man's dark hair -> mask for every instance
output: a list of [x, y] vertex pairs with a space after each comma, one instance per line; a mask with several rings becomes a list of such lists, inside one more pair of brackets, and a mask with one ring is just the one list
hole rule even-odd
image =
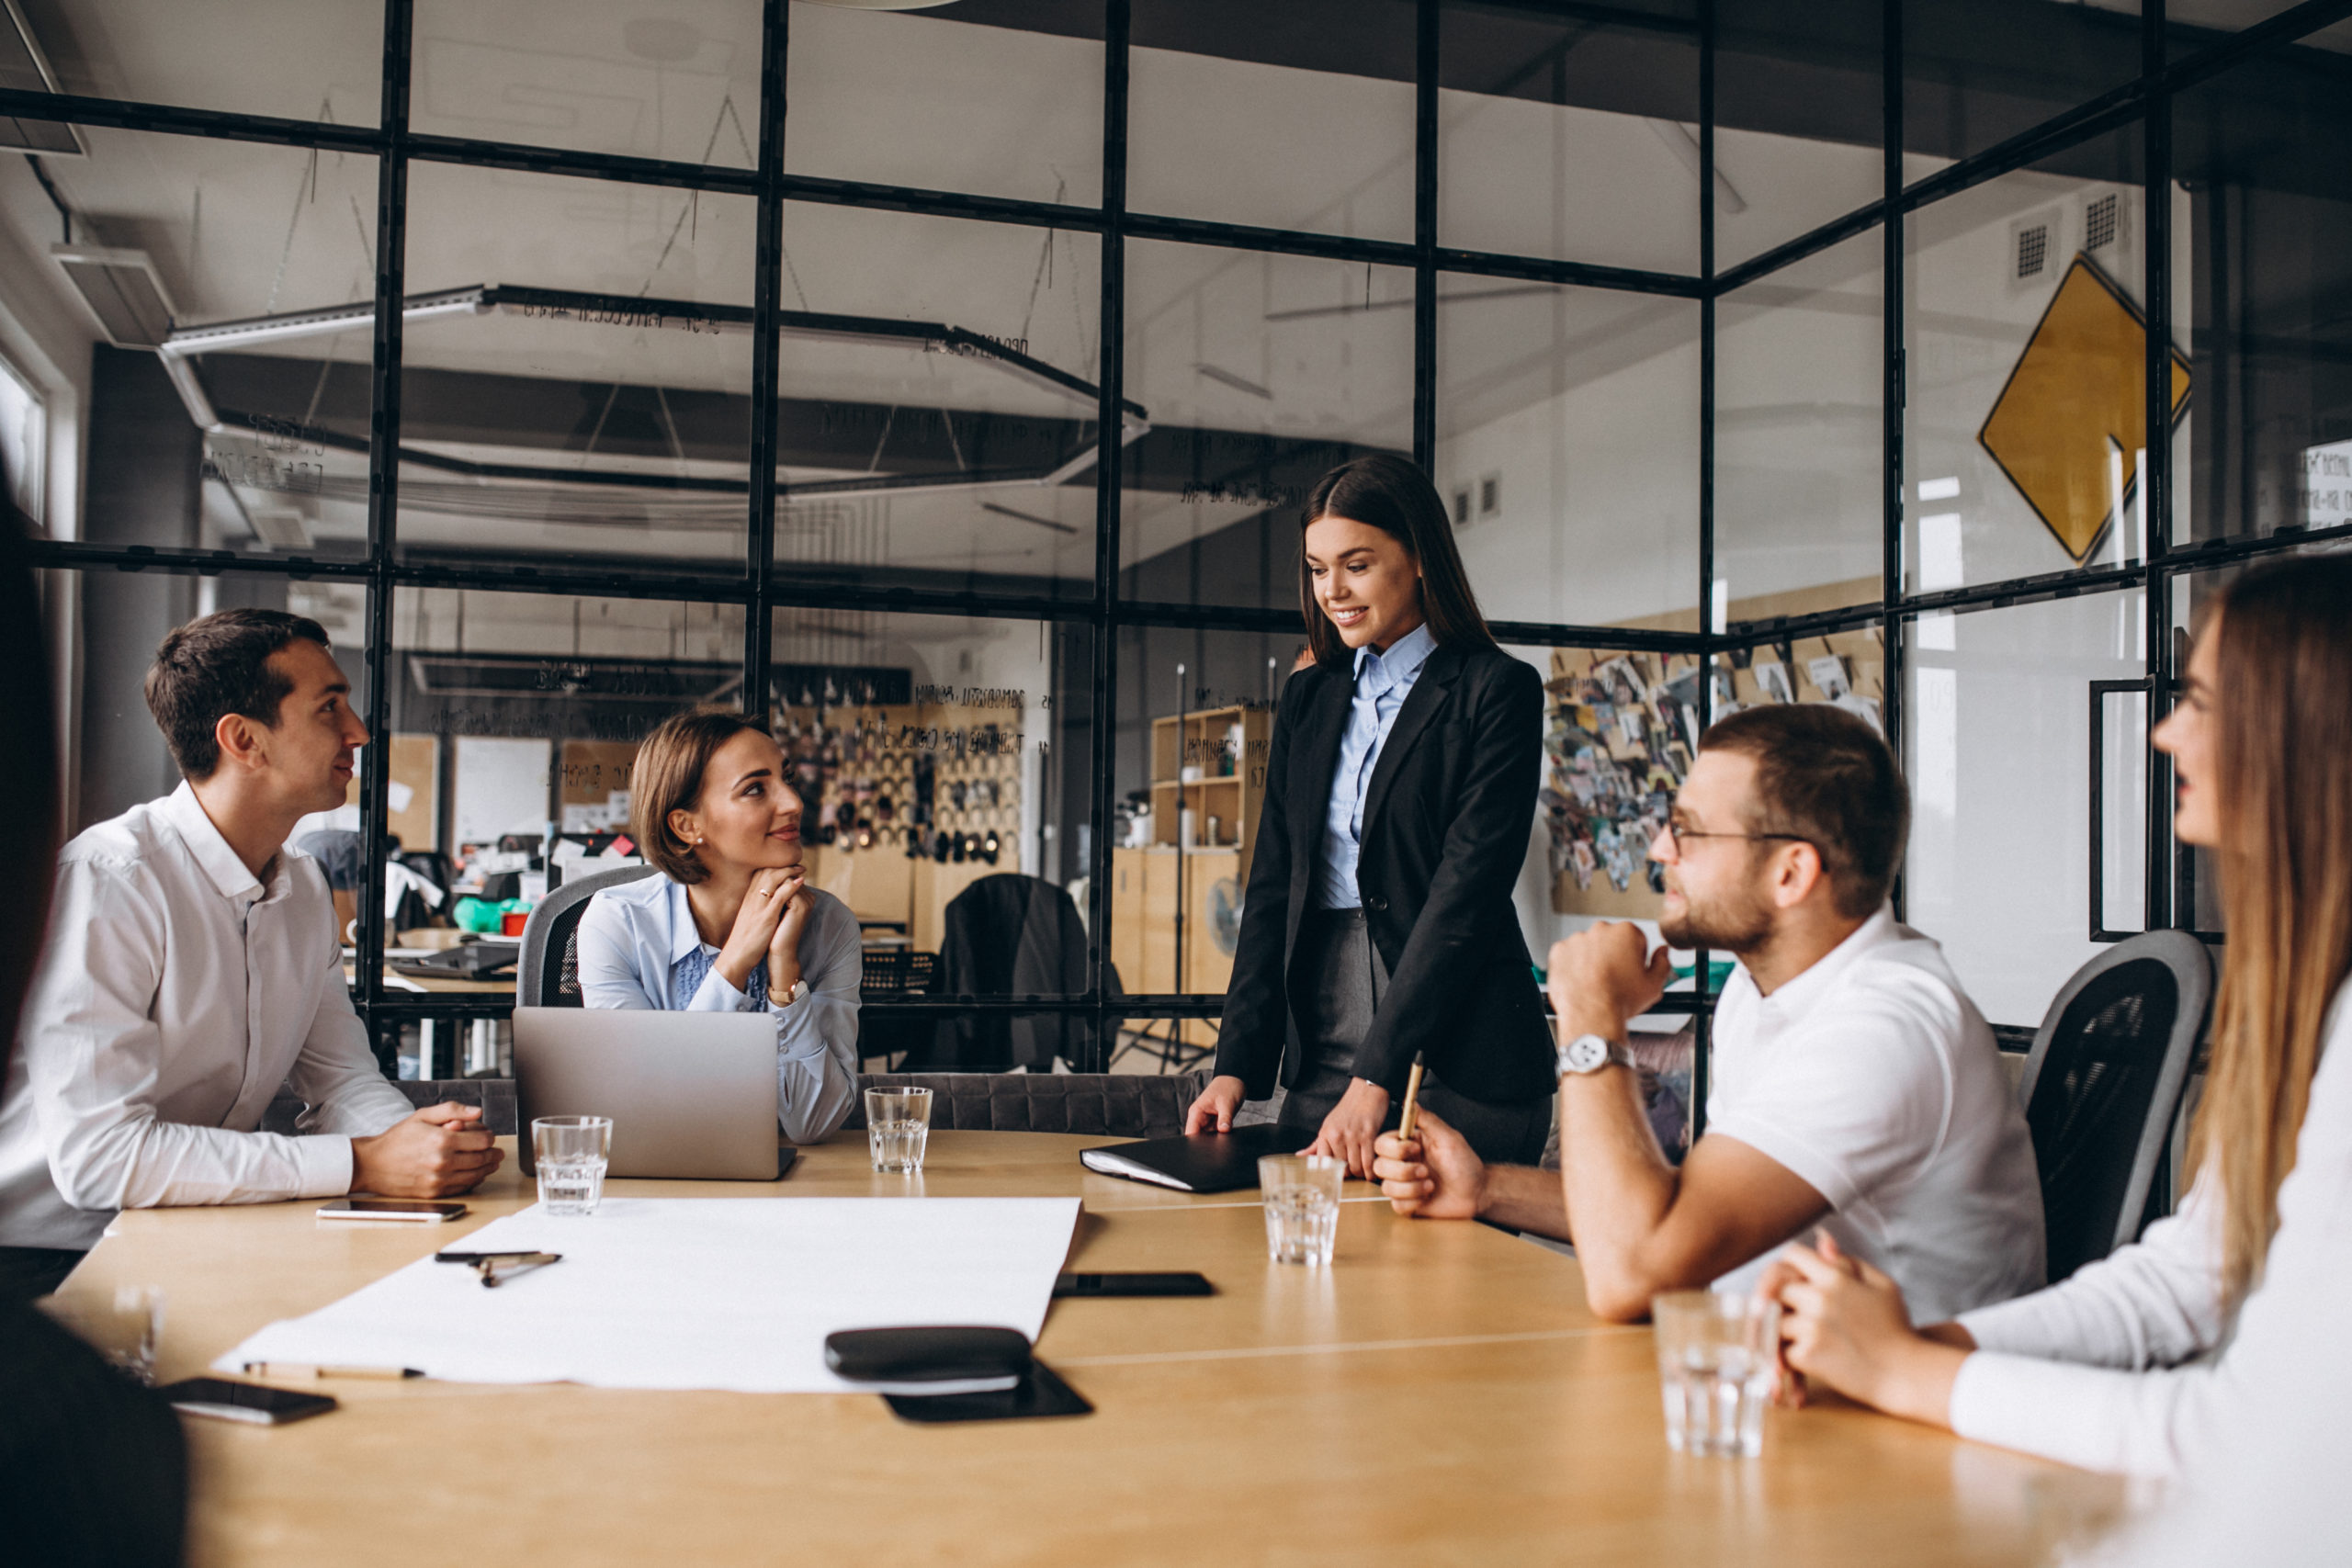
[[274, 728], [283, 702], [292, 690], [292, 682], [269, 665], [270, 657], [299, 638], [331, 647], [323, 627], [314, 620], [271, 609], [236, 608], [204, 616], [171, 631], [162, 642], [144, 683], [145, 699], [182, 773], [192, 782], [209, 778], [220, 763], [215, 729], [220, 719], [233, 713]]
[[1755, 761], [1758, 815], [1748, 830], [1792, 835], [1814, 845], [1831, 884], [1833, 908], [1847, 919], [1865, 919], [1885, 902], [1903, 856], [1909, 825], [1909, 793], [1892, 752], [1874, 727], [1854, 714], [1823, 703], [1750, 707], [1717, 721], [1701, 737], [1701, 748], [1745, 754]]

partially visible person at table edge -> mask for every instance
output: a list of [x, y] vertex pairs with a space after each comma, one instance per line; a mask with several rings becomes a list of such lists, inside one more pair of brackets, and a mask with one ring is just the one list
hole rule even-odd
[[[1906, 789], [1886, 744], [1862, 717], [1824, 705], [1774, 705], [1733, 714], [1712, 726], [1649, 854], [1665, 868], [1664, 944], [1651, 953], [1638, 926], [1607, 922], [1555, 945], [1546, 979], [1557, 1018], [1561, 1171], [1485, 1166], [1440, 1113], [1424, 1118], [1414, 1140], [1382, 1137], [1376, 1171], [1397, 1211], [1434, 1218], [1479, 1217], [1575, 1242], [1591, 1310], [1609, 1319], [1640, 1318], [1659, 1292], [1701, 1287], [1750, 1289], [1776, 1248], [1817, 1222], [1851, 1249], [1882, 1263], [1918, 1296], [1955, 1312], [2037, 1288], [2045, 1279], [2042, 1214], [2032, 1146], [1990, 1032], [1932, 940], [1897, 922], [1886, 900], [1908, 824]], [[1645, 1118], [1625, 1032], [1660, 998], [1669, 973], [1668, 946], [1728, 951], [1742, 960], [1717, 1005], [1708, 1126], [1679, 1169], [1667, 1161]]]
[[[349, 998], [330, 890], [315, 862], [285, 840], [302, 816], [342, 806], [368, 731], [347, 704], [349, 687], [317, 622], [270, 609], [232, 609], [193, 620], [165, 637], [144, 682], [146, 701], [185, 779], [174, 793], [85, 829], [60, 855], [52, 942], [26, 1010], [17, 1066], [0, 1092], [0, 1268], [33, 1292], [56, 1283], [120, 1208], [267, 1201], [357, 1191], [428, 1198], [469, 1190], [501, 1162], [476, 1107], [442, 1104], [417, 1110], [381, 1073]], [[256, 1130], [282, 1081], [307, 1103], [293, 1137]]]
[[766, 1012], [776, 1023], [779, 1129], [796, 1145], [819, 1142], [841, 1126], [854, 1105], [863, 952], [857, 919], [844, 903], [806, 883], [801, 800], [789, 785], [781, 750], [763, 727], [731, 708], [698, 707], [669, 717], [642, 741], [632, 772], [631, 831], [657, 874], [600, 889], [589, 902], [577, 929], [578, 973], [583, 1006], [655, 1010]]
[[1353, 1175], [1370, 1175], [1374, 1136], [1393, 1120], [1416, 1054], [1426, 1058], [1423, 1102], [1442, 1109], [1490, 1156], [1528, 1159], [1539, 1155], [1549, 1125], [1545, 1028], [1511, 894], [1526, 856], [1541, 751], [1542, 679], [1532, 666], [1501, 651], [1477, 608], [1442, 499], [1419, 467], [1385, 453], [1354, 459], [1319, 479], [1304, 512], [1299, 596], [1314, 660], [1287, 680], [1275, 721], [1241, 922], [1211, 1083], [1186, 1111], [1185, 1132], [1229, 1130], [1242, 1101], [1286, 1087], [1281, 1122], [1316, 1133], [1308, 1152], [1343, 1157]]
[[[0, 1292], [0, 1522], [11, 1560], [65, 1568], [169, 1568], [182, 1560], [187, 1486], [186, 1444], [175, 1416], [157, 1394], [138, 1386], [35, 1308]], [[17, 1072], [14, 1029], [40, 951], [50, 903], [58, 805], [54, 731], [42, 641], [43, 623], [26, 555], [23, 525], [0, 482], [0, 729], [10, 740], [0, 751], [0, 1082]]]
[[1807, 1380], [1894, 1414], [2089, 1468], [2161, 1476], [2191, 1475], [2260, 1429], [2317, 1365], [2340, 1360], [2352, 1238], [2352, 557], [2291, 560], [2249, 571], [2215, 600], [2191, 653], [2180, 703], [2154, 735], [2177, 769], [2176, 835], [2214, 852], [2227, 932], [2205, 1090], [2189, 1141], [2195, 1182], [2177, 1213], [2151, 1225], [2141, 1239], [2043, 1292], [1914, 1329], [1903, 1291], [1839, 1247], [1792, 1247], [1759, 1286], [1783, 1301], [1787, 1362]]

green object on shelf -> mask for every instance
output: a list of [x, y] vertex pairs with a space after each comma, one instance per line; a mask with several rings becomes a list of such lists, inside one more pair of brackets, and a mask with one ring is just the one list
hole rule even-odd
[[458, 899], [452, 912], [453, 921], [459, 930], [477, 934], [500, 934], [503, 927], [503, 917], [510, 912], [528, 913], [532, 907], [530, 901], [520, 898], [493, 902], [469, 896]]

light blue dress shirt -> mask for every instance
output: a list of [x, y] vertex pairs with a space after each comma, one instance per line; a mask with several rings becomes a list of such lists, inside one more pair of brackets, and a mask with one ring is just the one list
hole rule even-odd
[[1400, 709], [1437, 644], [1426, 624], [1395, 641], [1384, 655], [1367, 647], [1357, 650], [1351, 709], [1340, 742], [1327, 809], [1317, 907], [1329, 909], [1360, 908], [1362, 900], [1357, 880], [1365, 798], [1380, 750]]
[[701, 941], [684, 886], [659, 874], [602, 889], [589, 900], [577, 929], [578, 972], [584, 1007], [688, 1011], [768, 1011], [777, 1020], [779, 1127], [795, 1145], [820, 1141], [839, 1127], [854, 1105], [863, 943], [855, 916], [835, 897], [812, 888], [813, 905], [798, 947], [802, 972], [810, 992], [799, 1001], [779, 1009], [767, 995], [764, 962], [753, 971], [749, 992], [736, 989], [714, 966], [719, 950]]

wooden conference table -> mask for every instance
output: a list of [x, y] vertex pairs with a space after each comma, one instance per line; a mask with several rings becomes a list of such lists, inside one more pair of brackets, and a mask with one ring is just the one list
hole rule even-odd
[[[1091, 1417], [943, 1427], [901, 1425], [878, 1398], [357, 1382], [329, 1383], [343, 1410], [280, 1429], [189, 1420], [195, 1471], [191, 1558], [198, 1564], [639, 1563], [1507, 1563], [1519, 1562], [2008, 1564], [2032, 1562], [2114, 1509], [2120, 1489], [2102, 1480], [1846, 1407], [1771, 1413], [1760, 1461], [1685, 1459], [1666, 1450], [1649, 1330], [1602, 1325], [1587, 1313], [1572, 1260], [1480, 1224], [1403, 1221], [1353, 1183], [1330, 1270], [1270, 1265], [1254, 1194], [1193, 1197], [1085, 1173], [1076, 1152], [1101, 1138], [941, 1132], [920, 1179], [875, 1176], [858, 1134], [810, 1150], [783, 1184], [613, 1181], [613, 1196], [1069, 1195], [1084, 1198], [1072, 1265], [1091, 1270], [1200, 1269], [1218, 1287], [1214, 1299], [1056, 1302], [1038, 1352], [1098, 1407]], [[69, 1295], [142, 1282], [167, 1292], [160, 1376], [188, 1377], [266, 1322], [314, 1310], [531, 1200], [511, 1156], [461, 1223], [429, 1228], [319, 1225], [311, 1203], [127, 1213], [65, 1287]]]

